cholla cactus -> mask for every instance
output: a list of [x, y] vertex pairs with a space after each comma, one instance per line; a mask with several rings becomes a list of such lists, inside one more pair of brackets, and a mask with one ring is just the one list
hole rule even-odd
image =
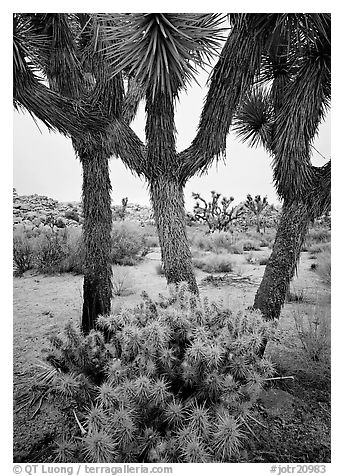
[[[156, 304], [146, 295], [137, 307], [121, 311], [117, 316], [98, 318], [98, 330], [85, 337], [69, 325], [63, 337], [51, 341], [56, 346], [49, 369], [45, 369], [44, 389], [50, 388], [52, 396], [64, 394], [77, 411], [88, 435], [81, 439], [81, 449], [78, 455], [79, 461], [96, 462], [230, 462], [236, 457], [248, 426], [246, 420], [267, 376], [273, 374], [273, 366], [269, 360], [258, 357], [259, 347], [264, 338], [271, 338], [274, 332], [272, 325], [265, 322], [257, 311], [232, 312], [221, 305], [197, 299], [187, 291], [186, 285], [172, 289], [172, 297], [160, 299]], [[59, 454], [61, 459], [69, 457], [62, 444]], [[88, 401], [82, 391], [86, 382], [89, 387]]]

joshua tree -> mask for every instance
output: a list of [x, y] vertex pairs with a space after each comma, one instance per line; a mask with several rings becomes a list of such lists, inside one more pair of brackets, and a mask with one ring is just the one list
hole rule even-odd
[[257, 232], [260, 233], [261, 221], [263, 212], [267, 208], [269, 204], [268, 205], [267, 197], [263, 197], [263, 200], [260, 195], [256, 195], [254, 199], [252, 197], [249, 193], [247, 197], [245, 204], [246, 209], [250, 211], [255, 216], [256, 220], [256, 222]]
[[272, 82], [270, 89], [259, 88], [252, 91], [244, 101], [238, 114], [235, 127], [243, 140], [249, 140], [252, 146], [262, 144], [273, 157], [273, 166], [274, 178], [278, 194], [284, 201], [274, 246], [260, 286], [255, 296], [254, 307], [259, 308], [267, 319], [275, 319], [279, 317], [290, 282], [294, 275], [300, 255], [302, 245], [310, 223], [313, 219], [322, 215], [330, 210], [330, 161], [323, 167], [314, 167], [311, 163], [311, 147], [320, 123], [329, 107], [330, 99], [330, 15], [294, 15], [294, 26], [290, 31], [284, 30], [282, 37], [283, 41], [279, 38], [272, 38], [269, 53], [265, 58], [260, 80]]
[[[183, 188], [188, 179], [197, 173], [205, 173], [215, 158], [224, 156], [226, 148], [226, 137], [232, 122], [232, 118], [245, 94], [250, 90], [256, 79], [261, 65], [271, 45], [271, 38], [280, 39], [283, 33], [297, 23], [298, 15], [280, 14], [230, 14], [231, 30], [212, 73], [209, 89], [196, 135], [190, 147], [180, 153], [176, 152], [175, 141], [174, 104], [180, 91], [189, 82], [195, 71], [194, 64], [200, 64], [202, 57], [211, 55], [219, 37], [218, 24], [222, 18], [217, 15], [205, 14], [112, 14], [98, 16], [100, 49], [107, 52], [107, 59], [112, 65], [114, 75], [122, 71], [135, 79], [145, 93], [147, 119], [146, 126], [146, 146], [141, 143], [141, 152], [145, 157], [144, 162], [133, 157], [133, 170], [142, 171], [149, 183], [152, 202], [160, 241], [165, 272], [168, 282], [188, 281], [191, 289], [197, 293], [197, 287], [191, 263], [191, 255], [186, 236]], [[306, 24], [311, 15], [299, 15]]]
[[[187, 180], [197, 173], [205, 173], [214, 159], [225, 155], [226, 139], [234, 115], [246, 93], [251, 89], [272, 48], [300, 49], [304, 58], [303, 45], [317, 40], [329, 15], [305, 14], [230, 14], [231, 30], [212, 73], [209, 89], [196, 135], [190, 147], [177, 154], [175, 144], [174, 105], [180, 91], [191, 81], [198, 66], [215, 51], [220, 35], [219, 25], [223, 18], [214, 14], [112, 14], [78, 15], [20, 15], [15, 18], [15, 89], [15, 105], [24, 107], [52, 128], [70, 136], [84, 169], [85, 238], [87, 251], [87, 261], [84, 290], [86, 306], [84, 313], [88, 327], [94, 325], [94, 316], [109, 309], [111, 271], [106, 250], [111, 224], [108, 171], [108, 157], [118, 154], [128, 167], [148, 180], [161, 247], [165, 272], [168, 282], [188, 281], [191, 291], [197, 291], [186, 234], [183, 189]], [[285, 114], [288, 119], [287, 128], [278, 115], [274, 145], [275, 155], [275, 180], [280, 195], [291, 200], [299, 199], [309, 185], [309, 159], [306, 151], [298, 149], [299, 135], [314, 134], [308, 127], [309, 113], [314, 114], [314, 105], [310, 100], [305, 116], [296, 111], [296, 116]], [[142, 143], [127, 125], [140, 97], [141, 92], [146, 100], [146, 146]], [[318, 105], [317, 84], [308, 82], [307, 70], [297, 63], [300, 78]], [[31, 68], [36, 64], [50, 82], [49, 90]], [[124, 99], [122, 72], [129, 78], [128, 96], [132, 101]], [[280, 76], [273, 90], [284, 87]], [[53, 27], [47, 27], [47, 19], [53, 19]], [[44, 53], [45, 45], [50, 52]]]
[[118, 219], [123, 220], [125, 219], [126, 211], [128, 203], [128, 197], [124, 197], [121, 201], [121, 206], [116, 206], [115, 209], [115, 214], [114, 216], [115, 220]]
[[13, 18], [14, 88], [14, 104], [17, 109], [22, 108], [42, 121], [50, 130], [57, 131], [71, 138], [76, 153], [82, 164], [83, 174], [84, 241], [86, 249], [82, 327], [86, 333], [93, 327], [98, 314], [106, 314], [110, 311], [112, 288], [111, 280], [112, 272], [110, 261], [111, 227], [112, 222], [108, 160], [112, 155], [117, 155], [121, 147], [121, 157], [125, 164], [132, 168], [131, 158], [132, 153], [131, 149], [137, 147], [136, 156], [140, 156], [140, 147], [133, 136], [129, 142], [127, 138], [133, 134], [127, 124], [134, 115], [140, 95], [133, 82], [129, 83], [125, 99], [122, 76], [118, 75], [112, 78], [108, 78], [106, 60], [92, 47], [94, 24], [89, 14], [15, 14]]
[[[219, 200], [222, 195], [213, 191], [211, 193], [211, 201], [208, 202], [197, 193], [193, 193], [192, 196], [196, 201], [194, 208], [194, 216], [197, 221], [201, 220], [207, 223], [210, 233], [214, 232], [215, 230], [220, 231], [228, 230], [231, 223], [237, 219], [243, 214], [243, 207], [233, 207], [229, 209], [230, 204], [234, 201], [234, 197], [227, 198], [223, 197], [219, 205]], [[202, 202], [203, 206], [199, 203]]]

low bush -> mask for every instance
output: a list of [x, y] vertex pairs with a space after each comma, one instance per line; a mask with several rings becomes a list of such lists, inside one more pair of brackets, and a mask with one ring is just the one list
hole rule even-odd
[[160, 263], [156, 266], [156, 271], [158, 275], [165, 275], [165, 271], [164, 270], [163, 265], [164, 264]]
[[316, 272], [319, 276], [323, 282], [329, 286], [331, 285], [331, 256], [330, 251], [325, 251], [318, 255], [316, 268], [315, 269]]
[[211, 235], [211, 241], [210, 239], [211, 247], [211, 251], [218, 252], [223, 252], [223, 250], [227, 250], [229, 253], [234, 243], [233, 236], [230, 232], [216, 232]]
[[326, 363], [329, 367], [330, 363], [330, 339], [331, 335], [330, 326], [330, 317], [320, 305], [316, 304], [312, 306], [294, 308], [293, 316], [298, 334], [306, 355], [311, 361]]
[[111, 260], [113, 264], [132, 265], [136, 264], [141, 256], [143, 256], [148, 250], [145, 244], [143, 236], [142, 228], [135, 224], [130, 222], [114, 222], [113, 225], [111, 239]]
[[260, 247], [267, 247], [271, 249], [273, 246], [274, 240], [274, 236], [264, 236], [259, 240], [260, 242]]
[[59, 268], [59, 272], [71, 272], [77, 274], [81, 274], [83, 273], [85, 258], [85, 250], [83, 241], [82, 230], [80, 227], [71, 227], [66, 229], [67, 237], [66, 247], [66, 251], [65, 256], [61, 263]]
[[73, 220], [77, 222], [79, 222], [80, 218], [77, 211], [75, 210], [67, 210], [64, 215], [67, 219]]
[[233, 271], [234, 265], [232, 259], [227, 255], [211, 254], [200, 257], [193, 258], [193, 265], [209, 273], [214, 273], [229, 272]]
[[241, 244], [244, 251], [259, 251], [260, 249], [260, 241], [256, 240], [252, 240], [248, 239], [250, 240], [243, 240], [236, 244]]
[[133, 293], [133, 279], [129, 271], [121, 266], [116, 266], [113, 270], [113, 276], [112, 280], [113, 286], [113, 291], [114, 295], [119, 296], [125, 296], [129, 295]]
[[267, 264], [269, 260], [269, 256], [267, 256], [265, 257], [259, 258], [258, 260], [258, 264], [263, 266], [267, 265]]
[[243, 247], [241, 242], [235, 242], [235, 235], [229, 232], [217, 232], [210, 234], [206, 234], [199, 231], [194, 231], [193, 233], [189, 233], [189, 240], [192, 246], [200, 250], [205, 251], [209, 251], [220, 254], [224, 252], [235, 254], [243, 254]]
[[[85, 254], [81, 227], [68, 227], [61, 229], [55, 227], [40, 229], [41, 228], [29, 229], [23, 227], [14, 233], [13, 248], [13, 256], [16, 274], [20, 275], [27, 270], [32, 268], [42, 273], [50, 274], [67, 272], [82, 273]], [[147, 237], [145, 237], [141, 227], [133, 223], [117, 222], [113, 224], [111, 259], [113, 264], [130, 265], [136, 264], [140, 258], [148, 252]]]
[[[329, 243], [331, 239], [331, 230], [327, 227], [312, 227], [314, 228], [310, 228], [306, 236], [305, 241], [302, 248], [302, 251], [310, 251], [314, 245]], [[316, 247], [313, 248], [316, 249]]]
[[144, 293], [142, 302], [135, 308], [122, 310], [118, 315], [98, 318], [98, 328], [85, 337], [69, 323], [64, 334], [51, 339], [52, 349], [40, 371], [34, 376], [35, 390], [64, 404], [74, 422], [77, 417], [83, 436], [78, 438], [66, 433], [56, 445], [56, 462], [120, 463], [159, 462], [181, 463], [224, 462], [238, 461], [239, 451], [247, 434], [251, 433], [251, 408], [256, 401], [267, 378], [274, 374], [274, 367], [270, 361], [257, 355], [264, 339], [273, 337], [274, 329], [270, 323], [265, 322], [258, 311], [243, 311], [234, 313], [218, 304], [200, 300], [187, 292], [187, 285], [183, 283], [167, 298], [162, 297], [156, 304]]
[[142, 229], [143, 239], [145, 247], [148, 249], [152, 247], [157, 247], [160, 245], [156, 227], [152, 225], [145, 225]]
[[249, 264], [257, 264], [258, 260], [258, 259], [252, 252], [248, 252], [250, 253], [247, 253], [245, 257], [245, 261]]
[[302, 289], [298, 291], [293, 291], [289, 290], [286, 295], [286, 301], [289, 302], [303, 302], [306, 300], [304, 290]]
[[33, 239], [26, 238], [23, 233], [14, 233], [13, 240], [13, 258], [15, 269], [15, 274], [18, 276], [22, 275], [26, 271], [32, 269], [34, 264], [34, 260], [35, 248]]
[[67, 234], [65, 229], [61, 230], [55, 230], [57, 231], [49, 230], [41, 233], [36, 240], [36, 255], [35, 257], [36, 267], [39, 272], [47, 274], [52, 274], [61, 272], [61, 266], [68, 253], [67, 242]]
[[190, 244], [194, 247], [198, 249], [203, 251], [207, 251], [211, 250], [212, 246], [211, 243], [211, 236], [208, 234], [204, 234], [206, 233], [198, 228], [197, 228], [190, 230], [190, 227], [188, 230], [188, 239]]
[[331, 245], [332, 244], [324, 242], [326, 243], [317, 243], [312, 245], [308, 247], [308, 252], [313, 256], [319, 253], [330, 251], [331, 247]]

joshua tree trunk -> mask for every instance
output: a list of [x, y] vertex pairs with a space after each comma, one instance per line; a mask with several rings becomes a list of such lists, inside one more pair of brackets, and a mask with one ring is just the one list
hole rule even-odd
[[294, 275], [300, 255], [302, 247], [311, 220], [312, 219], [305, 203], [296, 202], [291, 204], [284, 204], [272, 252], [265, 269], [264, 275], [254, 300], [254, 308], [260, 309], [265, 319], [269, 320], [278, 319], [288, 291], [290, 283]]
[[83, 167], [83, 208], [84, 216], [83, 235], [86, 254], [84, 272], [84, 296], [82, 318], [82, 330], [86, 334], [95, 327], [97, 316], [109, 314], [111, 309], [112, 285], [112, 269], [110, 261], [112, 217], [111, 206], [111, 185], [109, 177], [108, 158], [99, 151], [91, 151], [83, 149], [77, 150]]
[[165, 275], [168, 283], [178, 283], [182, 281], [188, 281], [190, 290], [194, 293], [198, 295], [198, 290], [192, 264], [191, 253], [188, 243], [186, 232], [186, 217], [185, 213], [183, 187], [176, 179], [164, 176], [154, 181], [150, 185], [151, 197], [159, 238]]

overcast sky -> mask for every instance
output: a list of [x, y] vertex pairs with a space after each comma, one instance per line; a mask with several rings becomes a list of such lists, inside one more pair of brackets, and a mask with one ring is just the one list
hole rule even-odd
[[[46, 127], [40, 122], [39, 129], [30, 115], [14, 112], [14, 168], [13, 185], [20, 195], [34, 194], [45, 195], [61, 201], [81, 201], [82, 172], [81, 165], [75, 156], [70, 140], [59, 134], [49, 133]], [[240, 142], [231, 132], [227, 140], [227, 160], [213, 165], [206, 176], [191, 178], [185, 189], [186, 209], [192, 210], [194, 201], [191, 197], [192, 192], [198, 192], [206, 198], [210, 196], [210, 191], [214, 190], [226, 196], [233, 196], [236, 204], [243, 200], [249, 192], [252, 195], [267, 195], [269, 202], [278, 203], [272, 182], [271, 159], [262, 148], [252, 149]], [[195, 83], [189, 87], [186, 93], [182, 93], [176, 108], [177, 147], [180, 151], [189, 146], [195, 134], [207, 89], [205, 85], [208, 76], [203, 72], [198, 77], [199, 86]], [[112, 158], [110, 162], [113, 204], [120, 203], [122, 197], [129, 197], [129, 202], [149, 205], [149, 196], [146, 182], [135, 177], [122, 163], [120, 159]], [[328, 160], [330, 156], [330, 119], [328, 118], [320, 128], [319, 135], [314, 145]], [[144, 108], [142, 105], [132, 127], [144, 142], [144, 127], [145, 119]], [[326, 161], [319, 154], [314, 153], [314, 165], [323, 165]]]

